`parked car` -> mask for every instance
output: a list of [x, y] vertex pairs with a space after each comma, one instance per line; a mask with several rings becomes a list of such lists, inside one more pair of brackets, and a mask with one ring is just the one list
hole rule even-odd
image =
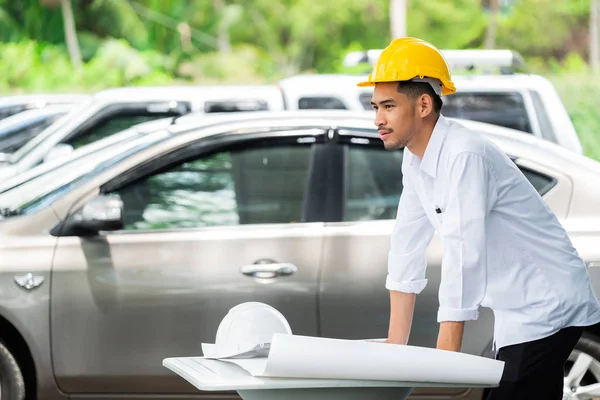
[[[306, 111], [302, 112], [254, 113], [189, 117], [151, 133], [156, 140], [141, 140], [89, 169], [61, 180], [65, 171], [55, 170], [21, 185], [18, 197], [10, 190], [0, 194], [0, 205], [5, 207], [0, 227], [0, 358], [2, 395], [16, 393], [22, 380], [29, 396], [46, 399], [159, 398], [214, 398], [215, 394], [201, 393], [160, 365], [165, 357], [201, 355], [201, 343], [213, 341], [219, 322], [231, 307], [247, 300], [267, 303], [284, 313], [295, 334], [354, 339], [386, 337], [390, 296], [384, 287], [390, 236], [402, 187], [402, 151], [385, 151], [374, 126], [372, 113], [345, 111]], [[494, 125], [462, 120], [463, 124], [487, 136], [505, 150], [560, 219], [587, 265], [596, 291], [600, 289], [600, 255], [599, 238], [600, 163], [543, 140]], [[437, 235], [428, 249], [428, 286], [418, 297], [410, 344], [434, 348], [438, 330], [436, 316], [442, 245]], [[600, 326], [590, 327], [572, 355], [573, 373], [568, 383], [577, 390], [591, 392], [600, 381]], [[490, 357], [493, 318], [489, 310], [483, 309], [478, 320], [466, 324], [463, 352]], [[437, 388], [414, 390], [419, 399], [482, 399], [482, 390]], [[235, 398], [234, 393], [221, 393], [218, 398]]]
[[17, 150], [22, 146], [73, 108], [73, 105], [53, 105], [41, 108], [24, 111], [6, 118], [0, 120], [0, 161], [8, 159], [7, 155]]
[[59, 121], [46, 129], [12, 155], [9, 164], [0, 165], [0, 181], [17, 175], [50, 159], [61, 157], [78, 148], [126, 129], [136, 124], [166, 117], [183, 115], [192, 112], [213, 113], [218, 112], [274, 110], [282, 110], [284, 106], [281, 92], [276, 86], [262, 85], [237, 86], [131, 87], [110, 89], [98, 92], [79, 108], [74, 110]]
[[[453, 72], [453, 77], [457, 90], [455, 94], [443, 97], [444, 106], [442, 112], [445, 116], [490, 123], [526, 132], [552, 142], [579, 153], [583, 153], [582, 147], [572, 122], [560, 98], [551, 82], [540, 75], [512, 72], [516, 69], [524, 67], [519, 53], [503, 50], [442, 50]], [[279, 84], [284, 95], [287, 109], [291, 110], [304, 109], [335, 109], [370, 110], [373, 89], [368, 87], [356, 87], [357, 82], [366, 80], [366, 75], [334, 74], [307, 74], [293, 76], [282, 80]], [[344, 61], [347, 66], [372, 65], [380, 55], [380, 49], [360, 52], [350, 52]], [[464, 70], [472, 71], [467, 74], [460, 74]]]
[[29, 94], [23, 95], [6, 96], [0, 97], [0, 120], [6, 118], [24, 111], [43, 108], [50, 105], [75, 105], [80, 104], [87, 100], [90, 96], [83, 94]]

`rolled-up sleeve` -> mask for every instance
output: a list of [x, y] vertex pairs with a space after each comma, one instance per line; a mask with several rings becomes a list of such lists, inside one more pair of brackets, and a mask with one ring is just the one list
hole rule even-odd
[[404, 173], [403, 180], [403, 190], [400, 198], [396, 220], [392, 234], [388, 262], [388, 273], [385, 286], [388, 290], [409, 293], [420, 293], [425, 287], [427, 283], [426, 274], [426, 250], [433, 236], [434, 230], [424, 211], [410, 179]]
[[448, 187], [449, 189], [447, 206], [443, 213], [442, 225], [440, 231], [444, 248], [439, 295], [440, 307], [438, 313], [438, 322], [474, 320], [478, 318], [478, 309], [485, 294], [487, 270], [486, 259], [486, 221], [491, 205], [497, 196], [493, 171], [487, 165], [484, 156], [469, 152], [464, 152], [455, 156], [450, 166]]

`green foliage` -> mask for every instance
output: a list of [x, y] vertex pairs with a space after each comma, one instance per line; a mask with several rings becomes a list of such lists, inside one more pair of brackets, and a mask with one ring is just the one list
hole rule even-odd
[[551, 76], [550, 79], [556, 88], [574, 124], [586, 155], [600, 161], [600, 113], [598, 109], [600, 102], [600, 77], [583, 72], [571, 72], [569, 73], [563, 73], [559, 76]]
[[0, 40], [7, 41], [16, 41], [26, 39], [38, 40], [54, 43], [60, 43], [64, 41], [62, 19], [60, 8], [47, 8], [41, 5], [40, 0], [0, 0], [0, 18], [2, 22], [7, 22], [8, 25], [0, 24]]
[[93, 91], [115, 86], [150, 84], [165, 84], [173, 82], [171, 70], [175, 67], [170, 59], [159, 53], [149, 51], [143, 52], [136, 51], [124, 40], [105, 40], [93, 58], [79, 71], [74, 69], [67, 54], [62, 47], [46, 44], [38, 44], [32, 41], [25, 41], [18, 43], [0, 43], [0, 69], [3, 73], [0, 77], [0, 92], [14, 92], [16, 87], [21, 92], [76, 91]]
[[[274, 71], [273, 66], [269, 64], [268, 59], [255, 48], [250, 46], [237, 46], [228, 53], [222, 53], [215, 51], [200, 54], [181, 64], [178, 70], [179, 75], [198, 83], [229, 83], [236, 84], [263, 83], [267, 80], [261, 77], [266, 76], [264, 71]], [[276, 75], [271, 75], [274, 79]]]
[[456, 0], [452, 1], [413, 1], [409, 10], [410, 16], [407, 22], [408, 35], [418, 37], [428, 41], [440, 48], [458, 48], [477, 47], [481, 45], [487, 24], [487, 18], [480, 6], [481, 0]]
[[500, 25], [498, 29], [498, 46], [517, 50], [528, 56], [539, 56], [547, 58], [551, 56], [561, 56], [568, 52], [569, 45], [580, 52], [585, 50], [585, 38], [587, 34], [589, 14], [589, 0], [570, 0], [566, 1], [546, 0], [518, 0], [511, 13], [500, 20]]
[[78, 17], [78, 26], [87, 27], [84, 31], [88, 31], [99, 37], [104, 37], [111, 36], [125, 39], [136, 48], [141, 49], [146, 49], [152, 47], [148, 35], [148, 31], [144, 19], [140, 17], [131, 3], [127, 0], [96, 0], [87, 5], [82, 5], [76, 9]]
[[[249, 53], [265, 55], [271, 59], [256, 69], [262, 79], [275, 75], [286, 75], [309, 70], [325, 73], [338, 71], [344, 52], [351, 48], [381, 48], [389, 43], [389, 0], [276, 0], [72, 0], [84, 60], [91, 60], [99, 49], [102, 39], [121, 38], [138, 51], [154, 51], [171, 57], [177, 64], [188, 63], [202, 54], [218, 51], [220, 45], [254, 47]], [[514, 49], [529, 57], [539, 57], [545, 68], [553, 57], [561, 60], [570, 52], [585, 54], [586, 31], [589, 14], [589, 0], [514, 0], [511, 7], [500, 15], [497, 46]], [[442, 48], [481, 47], [490, 16], [481, 5], [483, 0], [407, 0], [409, 6], [407, 23], [408, 34], [425, 39]], [[40, 0], [0, 0], [0, 41], [11, 42], [27, 39], [64, 46], [62, 16], [59, 8], [48, 8], [41, 5]], [[253, 54], [247, 61], [255, 60]]]

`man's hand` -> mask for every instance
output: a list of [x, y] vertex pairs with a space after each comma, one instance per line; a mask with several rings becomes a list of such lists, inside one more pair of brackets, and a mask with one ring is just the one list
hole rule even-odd
[[390, 291], [390, 322], [388, 336], [386, 343], [407, 345], [408, 341], [413, 317], [416, 295], [413, 293], [406, 293], [395, 291]]
[[439, 332], [437, 345], [437, 349], [444, 350], [459, 352], [461, 349], [463, 337], [464, 329], [464, 322], [441, 322]]

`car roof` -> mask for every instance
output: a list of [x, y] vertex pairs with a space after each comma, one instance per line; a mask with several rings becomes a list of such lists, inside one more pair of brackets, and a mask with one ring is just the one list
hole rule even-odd
[[[346, 128], [350, 127], [366, 131], [367, 136], [378, 137], [374, 123], [374, 115], [371, 111], [329, 110], [299, 110], [295, 111], [253, 112], [225, 113], [208, 115], [204, 114], [200, 115], [193, 113], [179, 118], [168, 129], [174, 134], [185, 134], [211, 126], [219, 126], [219, 131], [235, 130], [242, 126], [249, 128], [297, 126], [316, 126]], [[457, 122], [471, 130], [484, 134], [489, 139], [501, 147], [505, 151], [516, 158], [523, 157], [528, 158], [556, 170], [556, 162], [570, 164], [574, 167], [584, 168], [600, 173], [600, 163], [590, 158], [566, 149], [559, 145], [537, 137], [529, 133], [487, 123], [456, 118], [446, 118]]]
[[179, 100], [223, 100], [227, 99], [234, 100], [241, 97], [246, 98], [256, 98], [260, 99], [269, 98], [276, 96], [281, 97], [281, 93], [278, 87], [274, 85], [187, 85], [185, 86], [158, 86], [124, 87], [106, 89], [98, 92], [93, 95], [94, 100], [109, 102], [139, 102], [140, 100], [161, 101], [167, 101], [176, 98]]
[[0, 108], [17, 105], [26, 104], [34, 105], [35, 107], [40, 108], [52, 103], [78, 103], [86, 100], [91, 96], [83, 94], [27, 94], [23, 95], [5, 96], [0, 97]]
[[293, 111], [288, 110], [284, 111], [266, 111], [206, 114], [193, 113], [177, 118], [175, 122], [169, 129], [174, 133], [181, 134], [211, 126], [219, 126], [226, 130], [232, 125], [246, 124], [250, 127], [263, 125], [268, 127], [272, 122], [279, 125], [300, 126], [358, 126], [365, 129], [374, 129], [372, 113], [343, 110], [305, 110]]
[[[225, 127], [227, 123], [236, 124], [241, 122], [260, 121], [267, 125], [269, 121], [279, 120], [284, 121], [305, 121], [301, 124], [307, 125], [340, 126], [352, 124], [355, 128], [377, 131], [374, 122], [374, 111], [334, 110], [316, 109], [310, 110], [268, 111], [206, 114], [198, 113], [192, 113], [176, 118], [173, 130], [179, 133], [202, 128], [206, 126], [219, 124]], [[466, 126], [486, 132], [493, 132], [503, 135], [525, 135], [537, 140], [527, 133], [512, 129], [481, 122], [454, 118], [449, 119], [458, 121]]]

